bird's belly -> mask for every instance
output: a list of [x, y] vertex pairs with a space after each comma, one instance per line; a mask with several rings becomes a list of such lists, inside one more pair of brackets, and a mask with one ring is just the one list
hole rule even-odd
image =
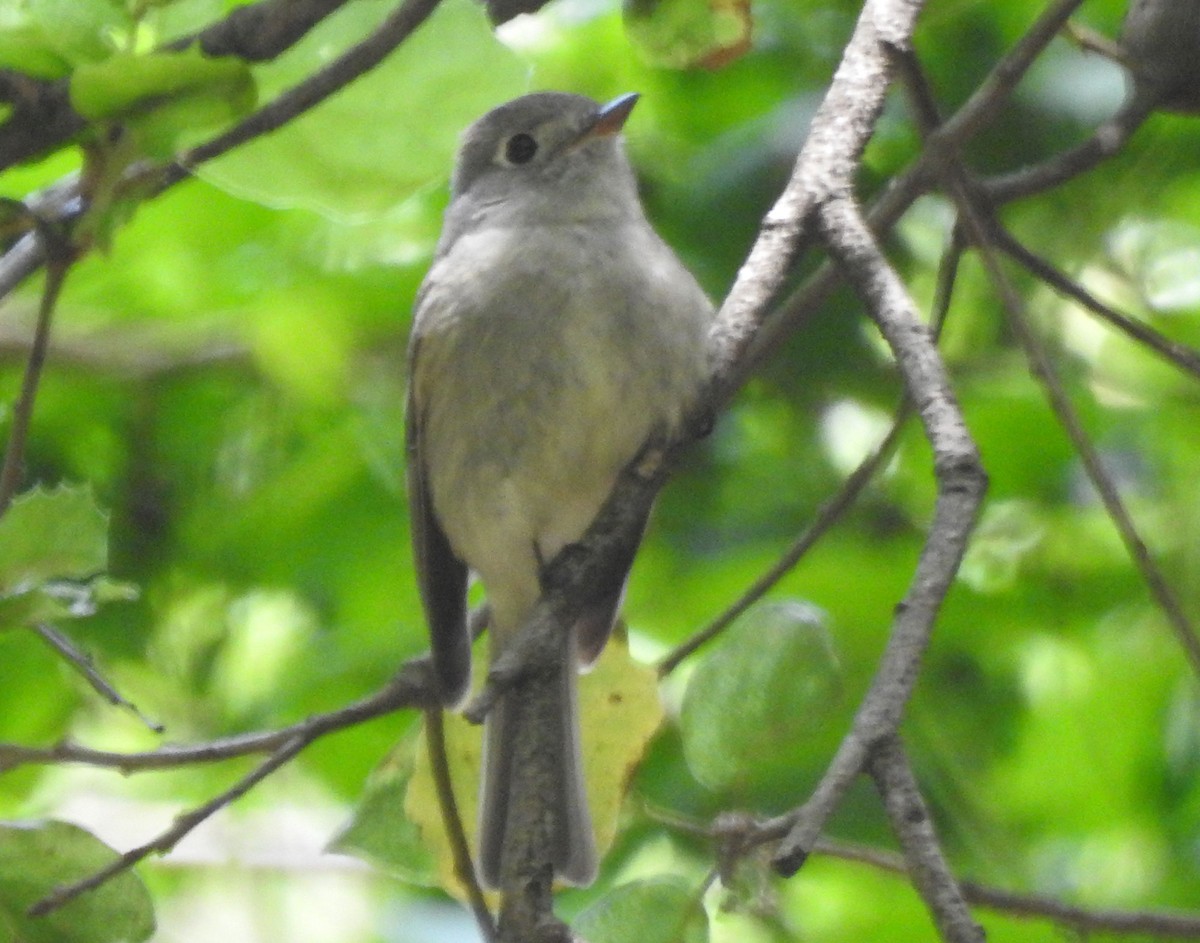
[[[634, 458], [658, 418], [662, 405], [654, 402], [653, 392], [621, 380], [605, 366], [609, 359], [594, 349], [587, 356], [574, 357], [560, 350], [553, 357], [531, 353], [520, 381], [495, 384], [506, 391], [501, 397], [488, 383], [474, 383], [468, 396], [456, 395], [454, 409], [439, 410], [433, 402], [426, 421], [424, 446], [435, 511], [455, 552], [481, 577], [492, 598], [499, 591], [509, 599], [493, 599], [493, 605], [511, 609], [515, 619], [537, 600], [539, 565], [582, 536], [608, 496], [621, 468]], [[468, 364], [449, 366], [463, 378], [481, 375]]]

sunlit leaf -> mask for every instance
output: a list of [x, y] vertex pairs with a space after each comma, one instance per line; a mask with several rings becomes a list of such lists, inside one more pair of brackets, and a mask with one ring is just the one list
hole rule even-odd
[[17, 497], [0, 520], [0, 592], [11, 592], [56, 578], [81, 579], [95, 575], [107, 567], [108, 515], [97, 504], [89, 487], [62, 486], [54, 489], [36, 488]]
[[49, 40], [42, 28], [35, 24], [24, 24], [0, 30], [0, 68], [8, 69], [42, 79], [56, 79], [68, 75], [72, 64], [59, 53], [57, 46]]
[[1113, 258], [1154, 310], [1168, 312], [1200, 307], [1200, 227], [1164, 220], [1133, 219], [1125, 222], [1110, 233], [1108, 243]]
[[1045, 528], [1031, 503], [1018, 500], [992, 502], [986, 507], [979, 524], [973, 533], [959, 573], [961, 579], [978, 592], [997, 592], [1011, 587], [1017, 579], [1022, 561], [1040, 542]]
[[253, 78], [245, 63], [234, 57], [208, 57], [195, 45], [183, 51], [116, 55], [98, 63], [82, 66], [73, 73], [70, 90], [72, 106], [83, 116], [94, 121], [117, 121], [130, 125], [140, 137], [144, 152], [164, 157], [180, 137], [238, 117], [254, 105], [256, 94]]

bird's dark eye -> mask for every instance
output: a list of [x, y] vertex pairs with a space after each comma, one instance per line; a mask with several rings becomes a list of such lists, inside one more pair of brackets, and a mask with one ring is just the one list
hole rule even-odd
[[509, 138], [505, 146], [505, 157], [509, 163], [516, 165], [525, 164], [534, 157], [538, 149], [538, 144], [532, 136], [526, 133], [518, 133]]

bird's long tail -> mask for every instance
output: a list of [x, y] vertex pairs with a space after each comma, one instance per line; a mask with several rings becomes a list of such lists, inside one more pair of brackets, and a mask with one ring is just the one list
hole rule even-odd
[[[577, 699], [577, 660], [574, 639], [566, 638], [560, 670], [551, 677], [531, 679], [501, 697], [488, 714], [485, 724], [479, 823], [479, 852], [480, 878], [485, 887], [496, 888], [501, 885], [506, 838], [509, 827], [533, 820], [523, 813], [522, 802], [536, 801], [542, 790], [530, 778], [543, 775], [539, 769], [554, 777], [553, 865], [558, 879], [579, 886], [593, 882], [598, 864], [582, 766]], [[544, 743], [554, 754], [543, 759], [534, 752]], [[529, 736], [533, 725], [537, 725], [544, 735]]]

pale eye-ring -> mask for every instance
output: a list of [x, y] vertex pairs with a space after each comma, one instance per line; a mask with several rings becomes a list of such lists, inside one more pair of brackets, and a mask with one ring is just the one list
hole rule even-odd
[[510, 164], [519, 165], [529, 162], [536, 154], [538, 150], [538, 143], [530, 134], [522, 132], [514, 135], [507, 140], [504, 149], [504, 157]]

